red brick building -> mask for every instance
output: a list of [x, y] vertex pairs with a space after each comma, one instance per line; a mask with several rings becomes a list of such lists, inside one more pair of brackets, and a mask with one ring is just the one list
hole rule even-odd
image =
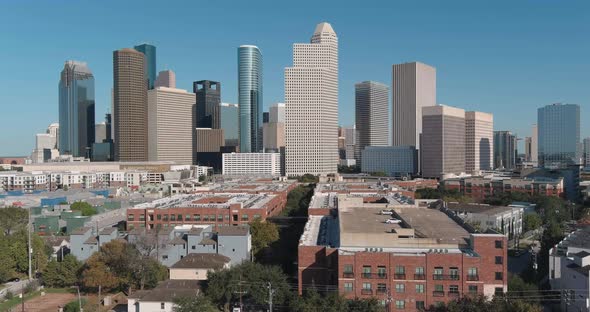
[[[384, 303], [389, 299], [390, 310], [417, 311], [440, 302], [447, 302], [465, 296], [481, 294], [489, 297], [507, 291], [507, 241], [505, 235], [471, 233], [450, 213], [444, 210], [426, 208], [409, 205], [405, 208], [397, 207], [392, 209], [393, 215], [380, 215], [382, 208], [375, 204], [360, 204], [356, 201], [357, 205], [338, 204], [337, 216], [310, 216], [300, 241], [298, 259], [299, 293], [311, 285], [337, 291], [347, 298], [363, 298], [376, 297]], [[396, 222], [386, 223], [389, 218], [396, 218]]]
[[556, 196], [560, 197], [564, 196], [564, 182], [563, 178], [557, 179], [544, 178], [540, 179], [518, 178], [503, 178], [499, 179], [495, 178], [475, 177], [465, 177], [461, 178], [454, 178], [445, 180], [440, 182], [441, 186], [448, 190], [456, 190], [463, 194], [473, 198], [482, 200], [489, 196], [493, 196], [505, 193], [515, 192], [526, 193], [532, 195], [537, 195]]

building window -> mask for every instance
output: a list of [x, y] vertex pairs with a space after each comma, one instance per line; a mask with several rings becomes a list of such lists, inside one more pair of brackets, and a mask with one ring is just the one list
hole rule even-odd
[[405, 309], [405, 301], [403, 300], [397, 300], [395, 301], [396, 309]]
[[419, 280], [424, 280], [425, 278], [424, 267], [416, 267], [415, 270], [415, 274], [414, 279]]
[[436, 297], [440, 297], [444, 296], [444, 286], [439, 284], [438, 284], [434, 286], [433, 296]]
[[441, 267], [435, 267], [434, 270], [433, 279], [438, 280], [442, 280], [443, 278], [443, 268]]
[[182, 221], [183, 219], [183, 218], [182, 214], [178, 214], [177, 222], [178, 221]]
[[384, 266], [378, 266], [377, 271], [378, 278], [387, 278], [386, 267]]
[[353, 266], [350, 264], [345, 264], [343, 267], [343, 277], [348, 278], [350, 278], [354, 276], [353, 270]]
[[362, 271], [363, 278], [371, 278], [371, 266], [363, 266], [363, 273]]
[[495, 243], [495, 248], [499, 249], [503, 248], [503, 241], [501, 240], [496, 240]]
[[501, 287], [496, 287], [495, 290], [494, 295], [502, 295], [503, 293], [503, 288]]
[[168, 215], [163, 215], [163, 221], [168, 221]]
[[416, 284], [415, 287], [416, 293], [424, 293], [424, 284]]
[[201, 218], [200, 214], [194, 214], [193, 216], [193, 220], [196, 221], [200, 221], [201, 219]]
[[457, 294], [459, 293], [459, 289], [458, 285], [450, 285], [449, 288], [449, 293], [453, 294]]
[[196, 249], [196, 246], [194, 245], [192, 245], [191, 249], [194, 250]]
[[254, 214], [253, 217], [253, 219], [260, 219], [261, 217], [261, 215], [259, 214]]
[[371, 283], [366, 283], [366, 282], [362, 284], [362, 289], [361, 293], [364, 294], [372, 294], [372, 288]]
[[171, 216], [170, 214], [170, 221], [176, 221], [176, 216], [172, 214]]
[[242, 221], [248, 221], [249, 217], [247, 214], [243, 214], [242, 217]]
[[157, 216], [156, 214], [156, 219], [159, 220], [163, 219], [162, 218], [162, 215], [158, 214]]
[[495, 280], [503, 280], [503, 272], [495, 272]]
[[167, 255], [163, 255], [162, 258], [163, 260], [167, 260], [168, 258], [168, 256]]
[[382, 283], [378, 283], [380, 284], [377, 284], [377, 293], [380, 294], [385, 294], [387, 292], [387, 288], [386, 284]]
[[405, 291], [405, 285], [403, 284], [396, 284], [395, 286], [397, 294], [398, 293], [404, 293]]
[[143, 215], [139, 215], [139, 221], [145, 221], [145, 215], [141, 214]]
[[161, 309], [164, 310], [165, 308], [165, 304], [163, 301], [160, 305]]
[[128, 221], [134, 221], [134, 215], [130, 214], [129, 216], [128, 214]]
[[425, 310], [425, 302], [423, 301], [416, 301], [416, 309], [419, 310]]
[[349, 282], [345, 282], [347, 283], [344, 283], [344, 291], [348, 293], [353, 292], [353, 283]]
[[478, 279], [478, 272], [477, 268], [469, 268], [468, 271], [467, 280], [472, 281], [477, 281]]
[[501, 256], [495, 256], [495, 264], [503, 264], [503, 257]]
[[223, 214], [222, 216], [221, 214], [217, 216], [217, 220], [220, 222], [224, 221], [223, 220]]
[[191, 219], [191, 217], [188, 213], [185, 217], [185, 221], [190, 221]]
[[459, 280], [459, 269], [456, 267], [451, 267], [449, 270], [450, 276], [449, 276], [451, 280]]
[[478, 292], [478, 286], [476, 285], [469, 285], [468, 288], [468, 292], [471, 294], [477, 294]]
[[396, 266], [395, 269], [395, 279], [405, 279], [405, 267], [403, 266]]

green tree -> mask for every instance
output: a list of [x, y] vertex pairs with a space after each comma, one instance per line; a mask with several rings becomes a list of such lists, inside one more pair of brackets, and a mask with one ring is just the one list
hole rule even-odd
[[91, 216], [96, 214], [97, 212], [96, 208], [93, 207], [93, 206], [86, 202], [80, 201], [79, 201], [70, 205], [70, 209], [74, 211], [80, 211], [83, 216]]
[[445, 304], [430, 307], [427, 311], [436, 312], [478, 312], [482, 311], [493, 312], [542, 312], [542, 307], [538, 305], [520, 300], [516, 299], [505, 300], [501, 299], [495, 299], [491, 301], [486, 300], [484, 296], [472, 297], [467, 296], [455, 301], [451, 301]]
[[287, 197], [287, 202], [284, 210], [281, 215], [290, 216], [307, 216], [309, 204], [313, 195], [315, 185], [299, 185], [291, 191], [290, 191]]
[[264, 222], [257, 218], [249, 223], [252, 237], [252, 254], [257, 255], [265, 248], [269, 247], [271, 243], [276, 242], [279, 238], [279, 234], [278, 227], [274, 224], [270, 222]]
[[214, 305], [207, 297], [203, 296], [198, 296], [193, 298], [189, 298], [185, 297], [177, 299], [175, 302], [176, 306], [174, 308], [174, 312], [193, 312], [197, 311], [202, 312], [219, 312], [220, 310], [214, 306]]
[[540, 294], [537, 292], [538, 288], [536, 284], [526, 283], [520, 276], [514, 275], [509, 278], [508, 283], [508, 291], [512, 294], [511, 297], [515, 298], [532, 299], [529, 301], [533, 302], [538, 303], [538, 301], [530, 298], [539, 298]]
[[65, 305], [63, 311], [66, 312], [77, 312], [81, 311], [80, 303], [81, 302], [83, 308], [86, 304], [86, 299], [81, 299], [80, 301], [77, 299], [75, 300], [74, 300]]
[[25, 230], [28, 223], [28, 211], [24, 209], [17, 207], [8, 207], [0, 209], [0, 227], [5, 235], [11, 235], [18, 230], [25, 228]]
[[536, 213], [526, 213], [524, 216], [524, 221], [523, 219], [524, 226], [524, 230], [527, 231], [538, 229], [542, 226], [542, 220], [540, 216]]
[[104, 262], [100, 261], [98, 254], [94, 254], [94, 255], [90, 257], [86, 263], [85, 268], [83, 272], [81, 281], [83, 286], [88, 289], [96, 290], [100, 286], [103, 290], [108, 291], [117, 288], [120, 284], [120, 280], [115, 274]]
[[66, 255], [63, 260], [64, 261], [59, 262], [54, 260], [50, 262], [47, 267], [43, 273], [43, 281], [46, 286], [51, 287], [58, 287], [62, 288], [71, 286], [75, 285], [78, 281], [78, 277], [82, 268], [82, 263], [78, 261], [73, 255]]

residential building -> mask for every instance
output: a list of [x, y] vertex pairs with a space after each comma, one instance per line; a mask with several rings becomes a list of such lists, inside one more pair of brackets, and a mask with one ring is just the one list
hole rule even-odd
[[93, 228], [87, 227], [81, 227], [70, 233], [70, 253], [75, 256], [78, 261], [84, 262], [94, 253], [98, 251], [101, 246], [113, 240], [118, 238], [118, 233], [117, 228], [112, 227], [103, 229], [96, 233]]
[[193, 117], [193, 110], [195, 103], [195, 94], [181, 89], [176, 89], [164, 87], [158, 87], [148, 91], [148, 161], [173, 161], [185, 164], [191, 164], [193, 160], [193, 137], [194, 133], [193, 126], [194, 122]]
[[573, 164], [580, 164], [579, 143], [580, 145], [580, 106], [575, 104], [560, 104], [558, 103], [545, 106], [538, 109], [538, 135], [539, 141], [538, 145], [539, 157], [539, 166], [553, 168], [566, 167]]
[[337, 172], [338, 158], [337, 136], [338, 120], [338, 39], [336, 34], [329, 23], [324, 22], [317, 25], [310, 43], [297, 43], [293, 45], [293, 66], [285, 68], [286, 132], [286, 175], [295, 176], [306, 174], [328, 174]]
[[557, 291], [562, 291], [561, 302], [561, 311], [590, 311], [590, 227], [585, 227], [576, 230], [568, 235], [559, 243], [549, 250], [549, 280], [552, 290]]
[[145, 58], [145, 78], [147, 81], [147, 88], [153, 90], [156, 79], [157, 68], [156, 65], [156, 46], [149, 44], [142, 44], [134, 47], [134, 49], [144, 54]]
[[509, 131], [494, 131], [494, 150], [493, 148], [494, 156], [494, 169], [514, 169], [516, 165], [517, 151], [517, 137]]
[[460, 192], [461, 194], [469, 196], [477, 200], [482, 200], [490, 196], [499, 196], [504, 193], [517, 192], [525, 193], [531, 195], [553, 196], [560, 197], [565, 194], [564, 178], [531, 178], [499, 177], [472, 176], [474, 177], [464, 177], [445, 179], [440, 182], [441, 186], [448, 190], [455, 190]]
[[130, 293], [127, 299], [127, 311], [138, 312], [150, 312], [154, 311], [163, 312], [174, 312], [177, 306], [176, 302], [178, 299], [195, 297], [201, 294], [201, 281], [197, 280], [166, 280], [153, 289], [149, 290], [138, 290]]
[[517, 237], [522, 233], [523, 227], [524, 208], [520, 207], [498, 206], [494, 206], [482, 204], [470, 203], [446, 203], [448, 209], [456, 212], [459, 217], [467, 222], [479, 231], [486, 232], [488, 229], [497, 231], [505, 235], [510, 239]]
[[355, 158], [358, 163], [362, 163], [362, 159], [363, 149], [367, 146], [385, 146], [389, 145], [389, 88], [384, 84], [372, 81], [366, 81], [355, 84], [355, 123], [357, 131], [357, 137]]
[[220, 118], [221, 90], [221, 85], [219, 82], [206, 80], [198, 81], [193, 83], [193, 91], [196, 95], [195, 116], [196, 123], [195, 128], [207, 128], [218, 129], [221, 127]]
[[176, 88], [176, 80], [175, 73], [171, 70], [163, 70], [165, 71], [160, 71], [158, 75], [154, 84], [154, 88], [160, 87], [175, 88]]
[[119, 161], [148, 161], [148, 155], [148, 118], [147, 91], [147, 81], [144, 77], [146, 62], [144, 54], [133, 49], [127, 48], [113, 52], [114, 72], [114, 108], [115, 158]]
[[89, 158], [92, 145], [95, 141], [95, 94], [94, 77], [86, 63], [75, 61], [66, 61], [60, 77], [59, 88], [59, 150], [61, 154], [67, 154], [76, 157], [84, 157]]
[[223, 153], [222, 173], [223, 175], [232, 176], [281, 176], [281, 157], [280, 153]]
[[220, 123], [221, 127], [224, 131], [225, 142], [225, 146], [239, 146], [239, 109], [238, 104], [222, 103], [220, 105]]
[[259, 152], [262, 148], [262, 140], [261, 136], [263, 101], [263, 70], [262, 55], [258, 47], [251, 45], [243, 45], [238, 48], [238, 88], [239, 122], [239, 144], [241, 152]]
[[465, 110], [443, 105], [422, 107], [422, 144], [421, 148], [422, 166], [422, 177], [439, 178], [446, 174], [458, 174], [465, 172], [466, 160], [466, 141]]
[[465, 112], [465, 122], [466, 130], [465, 137], [466, 141], [465, 145], [466, 151], [465, 157], [466, 165], [465, 171], [473, 173], [483, 170], [489, 170], [493, 169], [493, 115], [491, 114], [473, 111]]
[[417, 172], [417, 149], [413, 146], [367, 146], [363, 149], [362, 154], [361, 171], [367, 173], [383, 172], [389, 176], [414, 176]]
[[230, 266], [230, 258], [216, 253], [190, 253], [171, 266], [169, 270], [169, 276], [171, 280], [207, 280], [207, 273], [224, 269], [228, 269]]

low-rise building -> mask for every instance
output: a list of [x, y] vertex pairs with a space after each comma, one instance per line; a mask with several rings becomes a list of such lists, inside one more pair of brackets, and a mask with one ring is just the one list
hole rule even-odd
[[497, 196], [504, 193], [517, 192], [533, 195], [556, 196], [560, 197], [564, 195], [564, 182], [563, 178], [525, 178], [503, 177], [470, 176], [468, 177], [449, 178], [441, 181], [439, 184], [447, 190], [455, 190], [460, 192], [461, 194], [469, 196], [475, 199], [484, 199], [489, 196]]
[[197, 280], [167, 280], [162, 282], [155, 288], [151, 290], [143, 290], [136, 291], [130, 294], [127, 299], [127, 311], [134, 312], [173, 312], [176, 305], [175, 301], [180, 298], [193, 297], [200, 295], [201, 291], [201, 281]]
[[223, 153], [222, 170], [223, 175], [230, 176], [267, 176], [276, 177], [281, 175], [281, 157], [280, 153]]
[[116, 228], [105, 228], [96, 233], [93, 228], [87, 227], [81, 227], [70, 233], [70, 240], [71, 254], [75, 256], [80, 261], [86, 261], [94, 253], [98, 251], [101, 246], [113, 240], [118, 238], [118, 232]]
[[214, 253], [194, 253], [187, 255], [170, 267], [169, 272], [169, 276], [171, 280], [208, 280], [207, 276], [209, 272], [229, 268], [230, 266], [231, 259], [222, 255]]
[[469, 203], [470, 204], [460, 203], [448, 203], [447, 208], [457, 213], [458, 216], [473, 226], [481, 231], [494, 230], [506, 235], [511, 239], [518, 236], [522, 233], [523, 225], [524, 210], [522, 207], [490, 206], [492, 205]]
[[586, 227], [571, 233], [549, 251], [549, 279], [552, 290], [562, 290], [561, 303], [561, 311], [590, 311], [590, 227]]

